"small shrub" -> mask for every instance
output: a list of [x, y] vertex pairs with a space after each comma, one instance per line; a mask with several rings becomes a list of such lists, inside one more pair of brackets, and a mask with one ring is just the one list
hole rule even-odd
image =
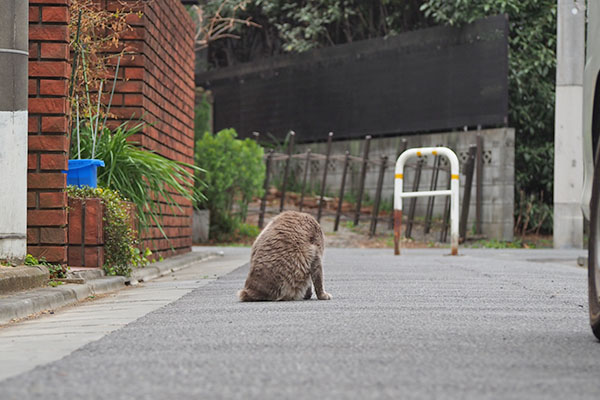
[[136, 233], [132, 228], [130, 224], [130, 217], [124, 200], [118, 192], [109, 189], [97, 188], [93, 189], [88, 187], [80, 188], [73, 186], [69, 186], [66, 191], [70, 197], [83, 199], [90, 198], [100, 198], [105, 206], [104, 225], [104, 245], [105, 259], [104, 270], [109, 275], [115, 275], [130, 276], [133, 267], [143, 267], [149, 263], [148, 258], [151, 254], [150, 250], [140, 251]]
[[[256, 196], [262, 196], [265, 167], [263, 161], [263, 149], [254, 141], [250, 139], [239, 140], [234, 129], [227, 129], [214, 134], [206, 132], [196, 144], [196, 166], [201, 169], [196, 172], [197, 180], [207, 184], [204, 192], [206, 199], [199, 201], [199, 206], [210, 210], [210, 235], [212, 239], [233, 233], [239, 227], [240, 221], [245, 219], [249, 202]], [[232, 214], [234, 201], [238, 201], [240, 213], [236, 218]]]

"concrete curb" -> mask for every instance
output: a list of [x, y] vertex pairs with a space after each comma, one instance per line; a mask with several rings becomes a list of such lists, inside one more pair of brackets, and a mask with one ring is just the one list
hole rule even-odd
[[87, 283], [81, 284], [68, 284], [55, 287], [48, 287], [36, 289], [15, 294], [11, 296], [0, 298], [0, 325], [9, 323], [13, 320], [23, 318], [42, 311], [57, 309], [83, 300], [90, 296], [115, 291], [124, 287], [125, 283], [125, 277], [105, 277], [93, 280]]
[[39, 265], [37, 266], [22, 266], [3, 268], [0, 272], [0, 295], [6, 295], [15, 292], [37, 288], [44, 286], [47, 282], [49, 277], [49, 271], [45, 266]]
[[20, 319], [47, 310], [53, 310], [82, 301], [90, 296], [112, 292], [122, 289], [128, 284], [134, 285], [142, 281], [148, 281], [175, 271], [189, 267], [195, 263], [223, 254], [216, 252], [191, 252], [183, 255], [177, 256], [151, 265], [141, 269], [136, 269], [130, 278], [119, 276], [105, 276], [97, 277], [98, 274], [92, 274], [93, 279], [88, 279], [84, 284], [67, 284], [54, 287], [47, 287], [30, 290], [6, 296], [0, 298], [0, 325], [7, 324], [14, 320]]
[[192, 252], [170, 258], [133, 271], [131, 277], [127, 278], [127, 283], [131, 285], [136, 285], [140, 282], [148, 281], [191, 266], [195, 263], [215, 257], [219, 256], [223, 256], [223, 252], [208, 251], [210, 252]]

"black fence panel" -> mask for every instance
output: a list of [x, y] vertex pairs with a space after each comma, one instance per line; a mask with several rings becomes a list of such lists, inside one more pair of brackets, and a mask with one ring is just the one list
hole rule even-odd
[[499, 126], [507, 124], [508, 104], [508, 21], [504, 15], [481, 20], [460, 28], [438, 27], [405, 33], [385, 39], [367, 40], [308, 52], [296, 55], [277, 57], [203, 73], [196, 76], [196, 85], [210, 89], [214, 96], [214, 125], [217, 130], [234, 127], [242, 137], [250, 137], [253, 131], [267, 132], [281, 139], [293, 128], [298, 134], [298, 140], [303, 142], [322, 139], [326, 132], [335, 131], [337, 139], [411, 132], [448, 130], [465, 126]]

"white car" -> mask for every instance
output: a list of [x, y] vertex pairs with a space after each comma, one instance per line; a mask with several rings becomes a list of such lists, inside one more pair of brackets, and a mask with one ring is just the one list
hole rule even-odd
[[590, 223], [588, 266], [588, 283], [590, 322], [594, 335], [600, 340], [600, 300], [599, 295], [600, 279], [600, 151], [598, 146], [600, 135], [600, 1], [588, 1], [588, 14], [586, 60], [584, 75], [584, 92], [583, 113], [584, 119], [583, 128], [584, 164], [585, 174], [582, 204], [584, 215], [589, 219]]

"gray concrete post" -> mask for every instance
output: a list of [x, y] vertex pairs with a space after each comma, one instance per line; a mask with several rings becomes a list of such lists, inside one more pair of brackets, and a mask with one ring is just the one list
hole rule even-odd
[[554, 187], [554, 248], [581, 248], [583, 244], [583, 218], [580, 203], [583, 186], [583, 159], [582, 148], [583, 126], [583, 76], [585, 49], [585, 0], [558, 0], [557, 19], [557, 62], [556, 85]]
[[19, 261], [25, 258], [26, 252], [27, 208], [27, 125], [28, 87], [28, 2], [21, 0], [0, 0], [0, 168], [0, 259]]

